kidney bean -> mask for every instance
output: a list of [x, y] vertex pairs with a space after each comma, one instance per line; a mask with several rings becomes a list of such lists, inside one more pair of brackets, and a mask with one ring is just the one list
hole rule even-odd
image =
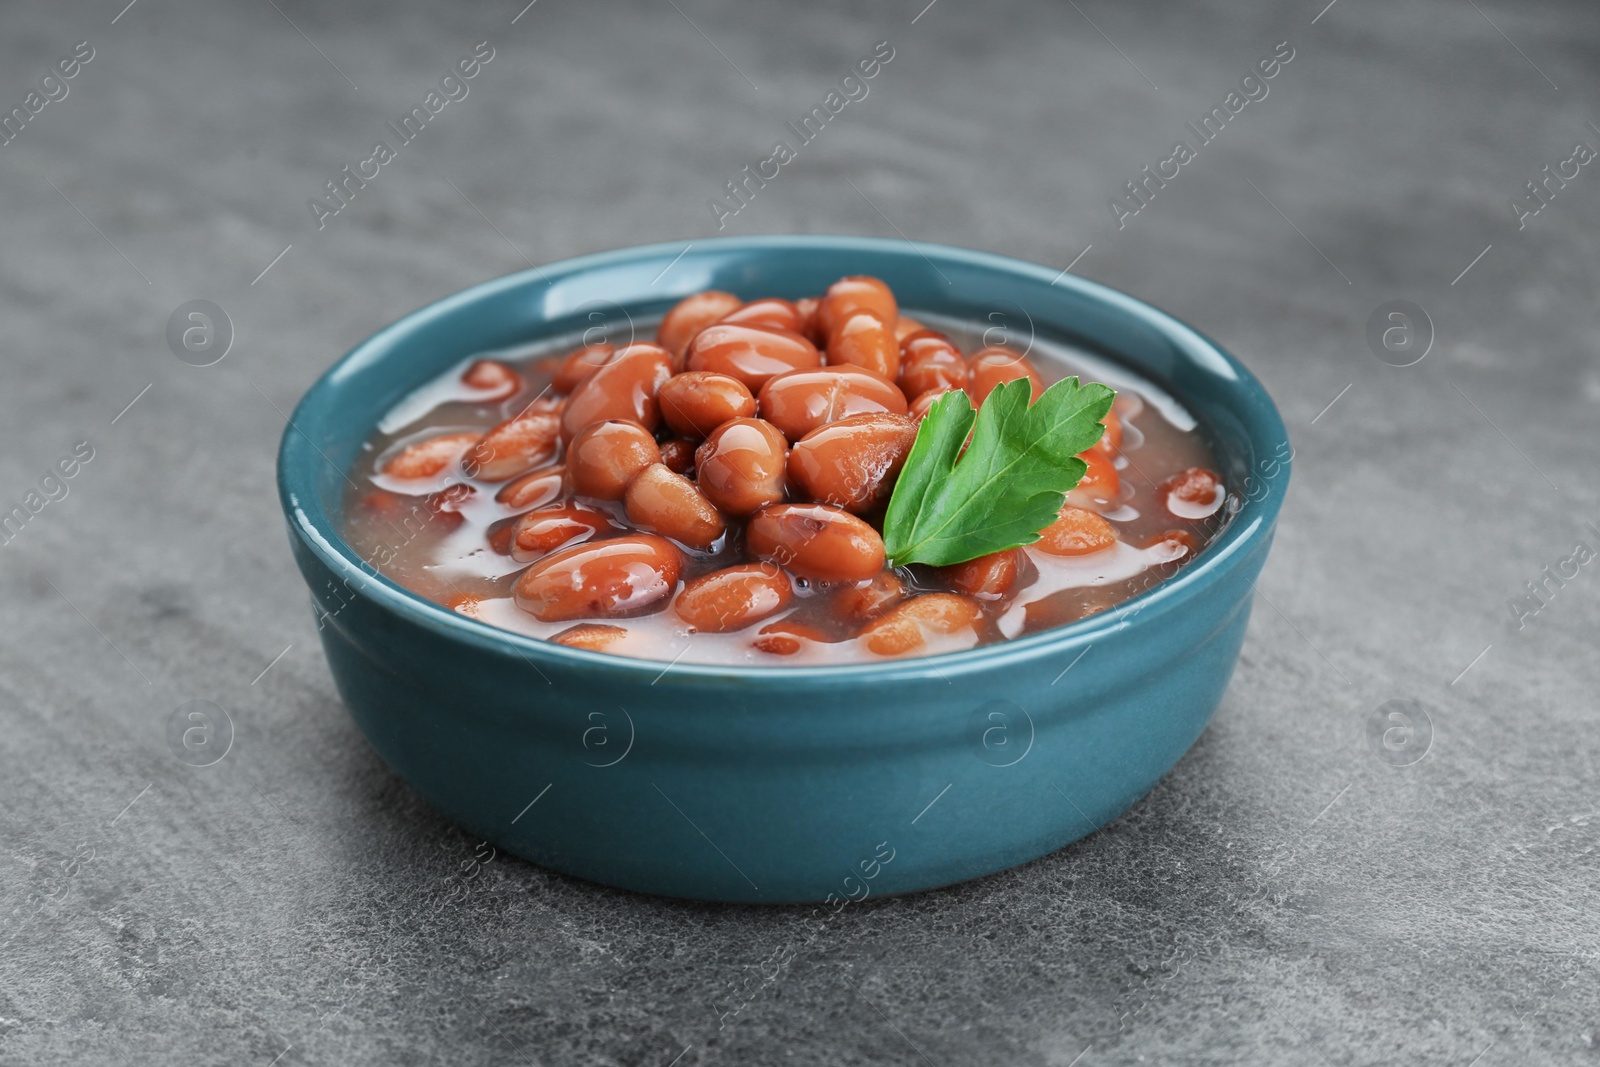
[[1093, 448], [1109, 455], [1114, 455], [1121, 449], [1122, 435], [1122, 422], [1114, 410], [1108, 412], [1102, 421], [1105, 428], [1105, 432]]
[[842, 509], [822, 504], [771, 504], [754, 513], [746, 528], [747, 550], [755, 557], [777, 563], [797, 576], [822, 581], [861, 581], [883, 571], [885, 556], [883, 543], [876, 530], [862, 520]]
[[821, 643], [832, 643], [834, 638], [818, 627], [791, 619], [783, 619], [763, 626], [751, 643], [757, 650], [774, 655], [794, 655], [800, 652], [808, 642]]
[[609, 651], [612, 646], [626, 636], [628, 632], [625, 628], [608, 624], [585, 623], [572, 626], [550, 637], [550, 641], [564, 646], [599, 652]]
[[580, 495], [602, 500], [622, 500], [630, 480], [647, 466], [661, 462], [660, 452], [653, 436], [636, 422], [617, 420], [608, 420], [587, 425], [573, 438], [567, 454], [567, 468], [573, 491]]
[[492, 360], [477, 360], [468, 367], [461, 377], [461, 382], [476, 394], [470, 399], [480, 402], [491, 402], [506, 399], [518, 392], [522, 387], [522, 377], [506, 364]]
[[687, 475], [694, 465], [695, 443], [681, 438], [672, 438], [660, 443], [661, 462], [675, 473]]
[[581, 544], [557, 551], [533, 564], [518, 579], [514, 588], [516, 605], [542, 621], [560, 621], [602, 617], [621, 617], [645, 612], [662, 603], [675, 590], [682, 568], [682, 552], [669, 541], [656, 535], [640, 534], [612, 538], [591, 544]]
[[1205, 468], [1193, 467], [1182, 471], [1163, 482], [1160, 488], [1160, 494], [1168, 511], [1178, 517], [1193, 520], [1207, 517], [1221, 506], [1223, 494], [1219, 493], [1220, 479], [1216, 474]]
[[561, 439], [569, 443], [584, 426], [610, 419], [630, 420], [653, 432], [658, 427], [660, 419], [657, 395], [660, 388], [672, 375], [671, 359], [665, 349], [649, 342], [636, 342], [616, 351], [610, 360], [590, 373], [573, 391], [567, 400], [561, 415]]
[[750, 390], [741, 380], [727, 375], [704, 371], [690, 371], [672, 376], [660, 389], [658, 397], [662, 418], [673, 431], [691, 439], [702, 439], [723, 423], [736, 418], [749, 418], [757, 413], [757, 403]]
[[951, 635], [963, 629], [973, 629], [981, 614], [980, 606], [968, 596], [944, 593], [928, 593], [904, 601], [865, 627], [860, 635], [860, 641], [870, 652], [883, 656], [898, 656], [917, 651], [926, 645], [929, 635]]
[[1069, 494], [1069, 500], [1077, 506], [1112, 507], [1120, 501], [1120, 476], [1110, 456], [1103, 451], [1093, 448], [1078, 455], [1087, 465], [1086, 471], [1075, 488]]
[[907, 409], [905, 396], [895, 385], [873, 373], [853, 368], [830, 368], [806, 371], [795, 371], [773, 377], [761, 390], [758, 405], [761, 416], [784, 432], [791, 441], [796, 441], [820, 426], [851, 416], [874, 412], [904, 414]]
[[864, 368], [892, 381], [898, 376], [900, 362], [900, 347], [893, 328], [893, 320], [885, 320], [870, 311], [858, 311], [844, 319], [829, 335], [826, 355], [829, 366], [848, 364]]
[[868, 579], [840, 587], [834, 595], [833, 607], [846, 618], [859, 622], [864, 622], [876, 617], [907, 597], [906, 586], [893, 571], [884, 570]]
[[836, 329], [851, 315], [859, 311], [871, 312], [884, 322], [892, 326], [898, 319], [898, 305], [893, 293], [885, 283], [876, 278], [868, 276], [847, 276], [833, 283], [822, 298], [817, 313], [817, 323], [823, 337], [831, 337]]
[[434, 477], [453, 464], [478, 441], [479, 435], [471, 431], [443, 434], [408, 445], [381, 465], [380, 472], [391, 477], [403, 479], [421, 479]]
[[937, 573], [942, 581], [956, 592], [982, 600], [1000, 600], [1010, 595], [1016, 587], [1021, 574], [1023, 558], [1020, 550], [1013, 548], [981, 556], [965, 562], [939, 568]]
[[608, 343], [581, 346], [562, 359], [552, 377], [551, 388], [558, 393], [570, 393], [590, 374], [612, 358], [616, 350], [614, 346]]
[[928, 332], [928, 328], [922, 322], [901, 313], [896, 320], [894, 328], [897, 340], [902, 342], [910, 335], [920, 332]]
[[1032, 401], [1037, 399], [1044, 389], [1042, 379], [1036, 369], [1022, 356], [1002, 347], [992, 346], [979, 350], [968, 360], [969, 376], [968, 388], [972, 395], [975, 406], [979, 406], [994, 388], [1001, 383], [1026, 377], [1030, 383]]
[[674, 369], [679, 369], [690, 344], [700, 331], [740, 308], [743, 302], [734, 294], [713, 290], [691, 294], [670, 309], [657, 328], [656, 341], [671, 354], [674, 360]]
[[687, 582], [674, 603], [674, 611], [696, 632], [721, 633], [742, 629], [787, 607], [792, 597], [791, 581], [782, 569], [769, 562], [739, 565], [712, 572]]
[[1093, 511], [1068, 505], [1061, 509], [1057, 519], [1040, 532], [1040, 538], [1032, 547], [1052, 555], [1083, 555], [1111, 547], [1117, 540], [1116, 530], [1102, 517]]
[[496, 500], [508, 508], [515, 510], [523, 510], [549, 503], [560, 497], [564, 489], [565, 469], [561, 465], [535, 471], [509, 482], [496, 493]]
[[660, 463], [644, 467], [628, 484], [624, 498], [626, 515], [635, 526], [673, 539], [694, 548], [709, 549], [727, 528], [724, 518], [691, 481]]
[[532, 468], [542, 466], [556, 458], [560, 437], [560, 417], [550, 411], [524, 411], [488, 431], [470, 448], [462, 459], [462, 469], [470, 477], [492, 482], [503, 481]]
[[775, 327], [797, 333], [803, 333], [805, 318], [795, 303], [779, 298], [767, 298], [748, 303], [722, 318], [721, 322]]
[[899, 375], [899, 385], [906, 396], [915, 397], [934, 389], [946, 390], [966, 387], [969, 374], [966, 361], [954, 343], [945, 334], [923, 329], [901, 340], [901, 365]]
[[818, 311], [820, 304], [820, 298], [812, 297], [806, 297], [796, 301], [796, 307], [801, 317], [802, 326], [795, 331], [805, 336], [815, 344], [820, 345], [826, 342], [826, 338], [821, 334], [818, 321]]
[[493, 552], [502, 556], [510, 556], [513, 531], [515, 520], [501, 520], [489, 526], [484, 539]]
[[689, 370], [717, 372], [738, 379], [753, 392], [757, 391], [773, 376], [791, 370], [821, 367], [821, 356], [814, 344], [799, 334], [779, 328], [736, 324], [719, 324], [705, 328], [694, 339], [689, 348], [686, 365]]
[[925, 417], [936, 401], [947, 393], [966, 390], [940, 389], [932, 389], [918, 395], [911, 404], [908, 413], [912, 418], [919, 422]]
[[714, 505], [727, 514], [743, 517], [763, 506], [783, 499], [788, 441], [774, 425], [759, 419], [739, 418], [730, 421], [717, 428], [696, 451], [696, 477], [700, 490]]
[[917, 422], [906, 415], [879, 413], [854, 416], [819, 427], [794, 444], [787, 463], [790, 481], [808, 498], [856, 513], [867, 512], [887, 501], [917, 433]]
[[592, 540], [598, 535], [622, 529], [605, 513], [574, 501], [535, 508], [519, 517], [511, 527], [509, 554], [519, 562], [529, 562], [576, 543]]

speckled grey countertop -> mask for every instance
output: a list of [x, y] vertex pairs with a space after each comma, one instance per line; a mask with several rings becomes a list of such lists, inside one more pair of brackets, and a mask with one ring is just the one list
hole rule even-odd
[[[0, 550], [0, 1061], [9, 1064], [1078, 1064], [1600, 1063], [1599, 798], [1600, 566], [1561, 563], [1600, 537], [1600, 346], [1595, 169], [1570, 161], [1579, 142], [1599, 149], [1596, 7], [1552, 2], [997, 4], [944, 0], [817, 9], [672, 0], [616, 7], [547, 0], [463, 4], [28, 0], [0, 12], [0, 110], [25, 109], [0, 157], [0, 504], [29, 510]], [[804, 929], [792, 912], [660, 901], [584, 884], [500, 856], [462, 885], [478, 843], [431, 812], [374, 756], [336, 699], [277, 512], [272, 459], [286, 410], [328, 363], [383, 322], [477, 280], [585, 251], [717, 233], [709, 202], [882, 40], [895, 58], [722, 232], [853, 232], [963, 244], [1053, 264], [1136, 293], [1194, 323], [1248, 361], [1276, 395], [1298, 450], [1295, 478], [1239, 669], [1211, 728], [1166, 781], [1106, 830], [1026, 867], [951, 889], [852, 908], [746, 1004], [761, 963]], [[307, 203], [483, 40], [495, 51], [469, 87], [319, 231]], [[1136, 214], [1109, 204], [1177, 143], [1283, 40], [1294, 55]], [[168, 748], [168, 720], [190, 699], [223, 706], [235, 727], [227, 759], [195, 769]], [[194, 298], [219, 304], [235, 334], [221, 363], [187, 366], [168, 349], [168, 315]], [[1421, 305], [1434, 333], [1425, 359], [1368, 346], [1368, 318], [1392, 299]], [[1389, 701], [1412, 701], [1409, 747], [1384, 748], [1369, 731]], [[1544, 582], [1544, 607], [1512, 613], [1528, 582]], [[40, 83], [83, 40], [72, 79]], [[85, 441], [93, 459], [40, 486]]]

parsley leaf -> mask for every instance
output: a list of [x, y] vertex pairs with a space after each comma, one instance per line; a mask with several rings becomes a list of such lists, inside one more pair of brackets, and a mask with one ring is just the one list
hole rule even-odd
[[[976, 413], [965, 391], [952, 391], [935, 402], [924, 419], [894, 489], [885, 518], [882, 537], [891, 566], [918, 563], [945, 566], [1036, 541], [1041, 530], [1055, 520], [1067, 493], [1082, 478], [1087, 466], [1077, 455], [1099, 441], [1115, 394], [1109, 387], [1069, 377], [1052, 385], [1030, 406], [1030, 383], [1022, 378], [996, 386]], [[971, 430], [971, 444], [961, 452]]]

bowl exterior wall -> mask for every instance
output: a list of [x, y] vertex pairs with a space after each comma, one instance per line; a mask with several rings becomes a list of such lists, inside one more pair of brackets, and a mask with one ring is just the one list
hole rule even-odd
[[1112, 820], [1148, 792], [1199, 736], [1222, 698], [1245, 634], [1253, 583], [1271, 542], [1262, 536], [1211, 596], [1192, 599], [1155, 629], [1128, 626], [1075, 650], [1041, 654], [988, 676], [941, 678], [934, 660], [921, 682], [865, 683], [824, 697], [796, 686], [765, 686], [743, 695], [726, 682], [665, 672], [647, 692], [587, 665], [532, 665], [513, 652], [452, 641], [345, 588], [310, 550], [297, 550], [298, 564], [318, 598], [322, 644], [342, 698], [378, 753], [436, 808], [502, 850], [568, 874], [631, 890], [696, 899], [744, 902], [827, 902], [919, 890], [999, 871], [1058, 849]]

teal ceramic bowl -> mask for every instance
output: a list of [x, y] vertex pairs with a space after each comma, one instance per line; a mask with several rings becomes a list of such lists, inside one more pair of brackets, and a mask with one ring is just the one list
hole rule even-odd
[[[1280, 417], [1260, 383], [1237, 361], [1193, 329], [1124, 294], [1042, 266], [957, 248], [853, 237], [775, 236], [650, 246], [584, 257], [486, 282], [413, 313], [366, 340], [330, 369], [302, 399], [281, 442], [278, 479], [294, 555], [312, 594], [327, 660], [348, 709], [380, 755], [436, 808], [494, 845], [546, 867], [609, 885], [676, 897], [738, 902], [844, 902], [938, 886], [995, 872], [1059, 849], [1125, 812], [1173, 766], [1206, 727], [1232, 675], [1288, 478], [1289, 447]], [[344, 473], [383, 414], [409, 391], [471, 353], [579, 331], [603, 313], [647, 324], [687, 293], [713, 287], [746, 296], [815, 294], [846, 273], [883, 277], [906, 307], [983, 320], [1002, 308], [1044, 334], [1111, 357], [1172, 392], [1198, 418], [1241, 505], [1228, 526], [1191, 564], [1119, 608], [1058, 629], [975, 650], [878, 664], [780, 668], [674, 665], [576, 650], [499, 630], [434, 605], [376, 573], [340, 536]]]

